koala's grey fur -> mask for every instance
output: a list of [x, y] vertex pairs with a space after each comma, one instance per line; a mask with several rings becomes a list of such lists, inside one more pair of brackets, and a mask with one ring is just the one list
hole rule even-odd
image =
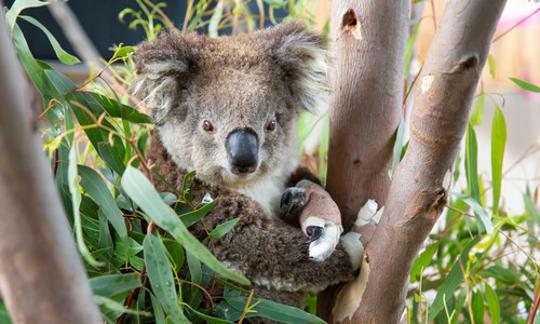
[[[278, 216], [279, 199], [290, 180], [293, 184], [301, 178], [297, 160], [296, 123], [302, 109], [314, 109], [327, 95], [325, 54], [320, 45], [321, 39], [316, 35], [306, 31], [302, 24], [288, 23], [268, 30], [228, 37], [212, 38], [193, 34], [184, 35], [174, 32], [162, 35], [154, 42], [141, 44], [135, 56], [138, 78], [133, 86], [134, 93], [146, 103], [157, 126], [158, 136], [154, 136], [148, 152], [148, 159], [165, 179], [155, 181], [159, 190], [168, 191], [167, 183], [177, 188], [181, 186], [186, 170], [196, 170], [197, 178], [192, 189], [196, 200], [208, 193], [218, 200], [216, 207], [203, 219], [205, 230], [200, 223], [191, 229], [200, 238], [205, 237], [205, 232], [230, 219], [239, 217], [239, 223], [224, 237], [210, 240], [207, 247], [226, 265], [243, 273], [253, 282], [260, 295], [296, 306], [301, 306], [306, 292], [318, 292], [330, 285], [352, 279], [355, 270], [346, 251], [340, 244], [334, 253], [324, 262], [309, 261], [306, 238], [300, 229], [286, 224]], [[229, 133], [237, 128], [251, 128], [258, 136], [260, 161], [256, 173], [240, 178], [230, 172], [224, 143]], [[203, 119], [210, 121], [216, 127], [210, 134], [202, 128]], [[265, 131], [265, 124], [274, 119], [278, 122], [275, 131]]]

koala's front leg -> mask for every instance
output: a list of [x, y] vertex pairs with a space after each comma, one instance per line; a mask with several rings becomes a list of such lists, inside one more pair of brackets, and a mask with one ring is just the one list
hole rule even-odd
[[326, 190], [317, 184], [307, 180], [302, 180], [294, 187], [287, 188], [282, 196], [281, 203], [281, 208], [282, 214], [285, 219], [297, 219], [303, 232], [309, 237], [309, 256], [315, 260], [322, 261], [329, 257], [335, 249], [339, 241], [340, 236], [343, 231], [341, 223], [341, 215], [339, 209]]
[[289, 291], [318, 292], [333, 284], [351, 280], [359, 266], [358, 256], [361, 251], [361, 244], [359, 240], [349, 240], [343, 244], [338, 244], [334, 253], [324, 261], [315, 261], [309, 257], [309, 246], [305, 242], [305, 237], [301, 229], [286, 224], [282, 221], [274, 218], [265, 212], [257, 203], [246, 197], [233, 195], [229, 197], [220, 197], [217, 205], [203, 220], [208, 230], [230, 219], [239, 217], [239, 221], [233, 229], [221, 238], [209, 240], [208, 247], [220, 261], [247, 276], [254, 284], [274, 290]]

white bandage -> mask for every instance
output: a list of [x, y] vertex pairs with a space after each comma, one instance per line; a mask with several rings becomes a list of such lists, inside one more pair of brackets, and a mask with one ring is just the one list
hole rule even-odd
[[377, 212], [378, 205], [376, 201], [369, 199], [361, 208], [358, 214], [355, 224], [357, 226], [362, 226], [370, 223], [373, 218]]
[[310, 216], [302, 225], [302, 230], [306, 233], [307, 227], [312, 226], [322, 227], [323, 232], [320, 238], [310, 243], [309, 250], [309, 257], [320, 262], [326, 260], [334, 251], [339, 241], [341, 233], [343, 232], [342, 226], [315, 216]]
[[354, 269], [358, 269], [361, 263], [363, 257], [364, 247], [360, 240], [361, 234], [354, 232], [349, 232], [341, 237], [341, 242], [345, 250], [349, 256]]

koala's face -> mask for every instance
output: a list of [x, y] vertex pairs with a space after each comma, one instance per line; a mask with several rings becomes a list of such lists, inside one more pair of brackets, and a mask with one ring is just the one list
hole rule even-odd
[[171, 34], [160, 37], [156, 42], [142, 45], [135, 57], [139, 79], [134, 86], [135, 94], [145, 101], [157, 126], [162, 141], [169, 153], [180, 166], [197, 172], [198, 177], [210, 183], [226, 185], [232, 187], [241, 186], [268, 176], [276, 176], [276, 171], [290, 172], [297, 157], [295, 135], [297, 118], [302, 109], [314, 109], [326, 96], [325, 57], [318, 37], [303, 30], [302, 25], [288, 24], [269, 30], [250, 34], [212, 39], [197, 35], [183, 36]]

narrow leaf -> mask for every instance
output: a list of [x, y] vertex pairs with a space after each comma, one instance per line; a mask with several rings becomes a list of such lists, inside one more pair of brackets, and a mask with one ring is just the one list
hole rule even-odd
[[[249, 313], [246, 317], [261, 317], [282, 323], [287, 323], [294, 324], [299, 323], [322, 324], [326, 322], [316, 316], [294, 307], [277, 303], [266, 299], [253, 299], [250, 307], [252, 307], [254, 311]], [[243, 309], [247, 301], [245, 297], [227, 297], [226, 301], [232, 308]]]
[[464, 196], [463, 201], [469, 205], [473, 211], [475, 216], [476, 216], [483, 226], [486, 231], [491, 233], [493, 229], [493, 225], [490, 217], [488, 212], [475, 200], [469, 197], [465, 197]]
[[488, 63], [489, 71], [491, 78], [495, 78], [495, 74], [496, 68], [494, 57], [490, 54], [489, 56], [488, 54]]
[[143, 241], [145, 262], [150, 284], [155, 295], [167, 313], [175, 323], [184, 323], [188, 320], [183, 313], [181, 306], [178, 303], [178, 298], [170, 263], [165, 252], [165, 248], [159, 238], [154, 235], [147, 235]]
[[505, 118], [501, 110], [497, 107], [492, 121], [491, 144], [491, 164], [492, 172], [493, 194], [493, 213], [496, 214], [498, 210], [501, 192], [503, 165], [504, 156], [507, 134]]
[[462, 282], [464, 277], [462, 269], [466, 269], [469, 261], [469, 254], [472, 248], [480, 241], [481, 237], [477, 237], [474, 239], [469, 241], [469, 242], [461, 254], [458, 260], [455, 262], [446, 278], [438, 290], [435, 298], [429, 309], [429, 320], [432, 321], [439, 313], [444, 307], [444, 302], [445, 296], [453, 295], [458, 285]]
[[499, 299], [496, 293], [493, 289], [489, 284], [484, 284], [485, 290], [485, 296], [487, 301], [489, 313], [490, 315], [491, 323], [500, 323], [500, 308]]
[[122, 211], [118, 207], [109, 189], [97, 172], [90, 168], [85, 166], [79, 166], [79, 173], [81, 176], [81, 185], [90, 197], [100, 208], [122, 240], [127, 240], [127, 229], [124, 220]]
[[49, 1], [27, 0], [16, 0], [5, 14], [6, 22], [10, 30], [13, 30], [17, 18], [22, 11], [29, 8], [39, 7], [47, 5]]
[[74, 221], [75, 234], [78, 247], [83, 258], [91, 265], [97, 267], [101, 265], [91, 254], [84, 241], [81, 220], [81, 216], [79, 208], [81, 201], [81, 193], [79, 189], [79, 183], [77, 171], [77, 148], [75, 144], [71, 148], [69, 155], [68, 169], [69, 189], [72, 200], [72, 210]]
[[64, 50], [56, 39], [50, 32], [47, 28], [38, 21], [32, 17], [28, 16], [20, 16], [20, 18], [24, 20], [38, 28], [45, 34], [49, 41], [58, 59], [64, 64], [68, 65], [72, 65], [76, 64], [80, 62], [78, 58], [70, 54]]
[[528, 91], [533, 92], [540, 93], [540, 86], [538, 86], [523, 80], [515, 78], [510, 78], [514, 83], [523, 89]]
[[240, 218], [234, 218], [215, 227], [209, 234], [210, 237], [215, 238], [219, 238], [223, 236], [229, 232], [238, 222]]
[[138, 273], [130, 273], [128, 274], [118, 274], [106, 275], [98, 277], [91, 278], [90, 281], [91, 287], [94, 294], [106, 297], [112, 297], [119, 294], [127, 292], [133, 289], [141, 286]]
[[467, 129], [466, 135], [465, 164], [467, 183], [468, 190], [468, 194], [479, 203], [481, 202], [480, 197], [480, 193], [478, 181], [478, 170], [477, 159], [478, 149], [476, 135], [473, 127], [470, 124]]
[[138, 206], [160, 227], [168, 232], [191, 253], [213, 270], [228, 279], [234, 280], [242, 284], [249, 285], [249, 280], [242, 275], [234, 272], [228, 269], [218, 261], [207, 248], [190, 233], [171, 207], [164, 203], [155, 189], [148, 179], [143, 175], [141, 171], [129, 166], [124, 173], [121, 181], [123, 189]]
[[470, 119], [470, 124], [473, 126], [477, 126], [481, 124], [483, 119], [485, 107], [485, 96], [484, 94], [480, 94], [477, 98], [474, 107], [473, 107]]

